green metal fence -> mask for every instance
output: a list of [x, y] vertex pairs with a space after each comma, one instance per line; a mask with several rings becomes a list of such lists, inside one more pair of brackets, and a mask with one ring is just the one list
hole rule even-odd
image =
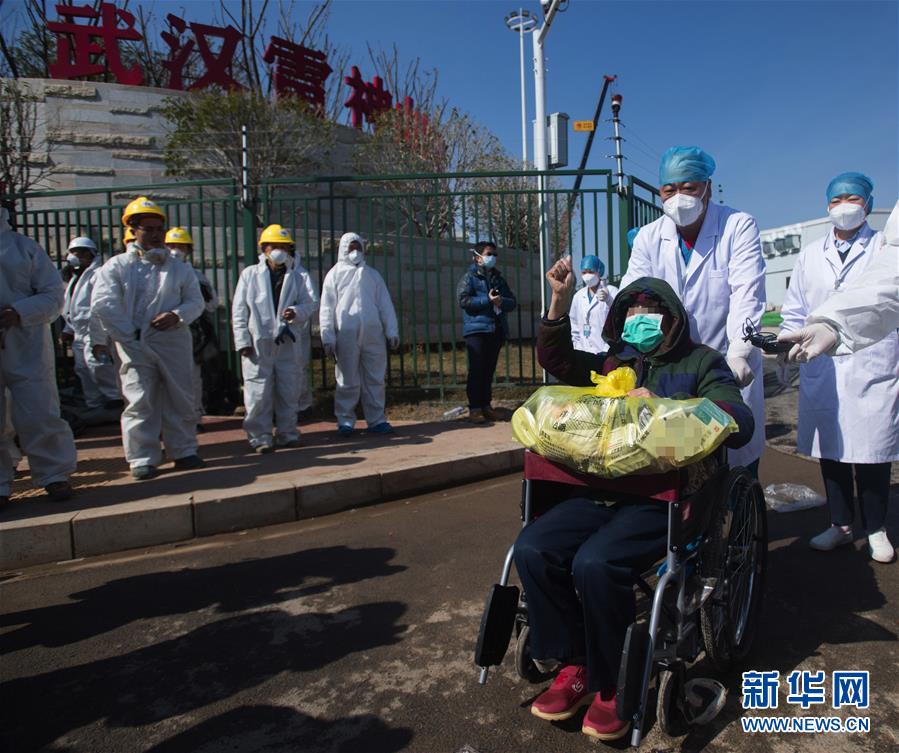
[[[255, 241], [260, 227], [275, 221], [290, 229], [297, 242], [297, 255], [320, 287], [325, 275], [336, 260], [339, 237], [348, 230], [361, 234], [368, 242], [367, 261], [383, 275], [397, 310], [403, 347], [391, 360], [387, 379], [391, 388], [420, 388], [443, 392], [465, 385], [466, 363], [456, 285], [471, 261], [470, 244], [479, 239], [493, 240], [499, 247], [499, 268], [520, 301], [510, 320], [511, 334], [497, 370], [497, 384], [530, 385], [541, 379], [533, 349], [544, 281], [539, 252], [537, 171], [299, 178], [269, 181], [259, 187], [259, 204], [252, 209], [242, 206], [240, 186], [231, 180], [186, 181], [63, 191], [43, 191], [15, 197], [17, 223], [22, 231], [36, 239], [61, 266], [69, 239], [79, 234], [92, 237], [105, 257], [122, 250], [121, 212], [136, 195], [148, 195], [166, 209], [170, 225], [185, 226], [195, 239], [194, 264], [214, 282], [220, 302], [216, 325], [221, 343], [228, 349], [231, 366], [237, 368], [229, 329], [231, 298], [241, 268], [256, 261]], [[564, 186], [578, 171], [546, 172], [545, 208], [548, 261], [570, 253], [576, 259], [593, 252], [606, 259], [609, 277], [619, 277], [627, 260], [626, 229], [647, 223], [660, 214], [655, 188], [629, 177], [625, 196], [618, 193], [608, 170], [587, 170], [577, 195]], [[314, 346], [312, 376], [314, 389], [333, 386], [333, 369], [319, 348]]]

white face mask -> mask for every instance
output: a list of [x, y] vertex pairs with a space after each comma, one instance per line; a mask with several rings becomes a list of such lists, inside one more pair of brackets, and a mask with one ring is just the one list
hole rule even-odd
[[828, 214], [834, 226], [839, 229], [846, 231], [854, 229], [860, 226], [864, 223], [866, 215], [865, 207], [851, 202], [842, 202], [829, 209]]
[[582, 279], [585, 285], [590, 288], [594, 287], [599, 281], [599, 276], [594, 273], [582, 273]]
[[154, 249], [145, 250], [143, 253], [144, 258], [149, 262], [155, 264], [160, 264], [164, 263], [168, 255], [167, 249], [163, 248], [152, 248]]
[[82, 260], [77, 255], [73, 253], [69, 253], [66, 258], [66, 261], [68, 265], [74, 268], [78, 268], [82, 266]]
[[364, 255], [362, 251], [358, 250], [350, 250], [347, 255], [347, 259], [350, 263], [354, 265], [358, 265], [363, 261]]
[[702, 195], [698, 197], [678, 193], [663, 202], [663, 210], [666, 215], [673, 220], [678, 227], [686, 227], [697, 221], [703, 212], [703, 201], [709, 184], [707, 183]]
[[171, 256], [176, 259], [180, 261], [188, 261], [188, 257], [185, 251], [178, 249], [171, 249]]
[[286, 250], [279, 248], [274, 248], [269, 253], [269, 259], [277, 266], [281, 266], [286, 265], [290, 257]]

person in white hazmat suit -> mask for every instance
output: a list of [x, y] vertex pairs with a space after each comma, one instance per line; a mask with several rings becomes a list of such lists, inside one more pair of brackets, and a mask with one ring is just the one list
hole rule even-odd
[[[890, 489], [891, 461], [899, 460], [899, 336], [895, 331], [857, 354], [820, 358], [800, 366], [797, 448], [800, 453], [819, 458], [832, 525], [809, 542], [812, 548], [826, 551], [853, 542], [854, 496], [858, 490], [861, 524], [867, 534], [870, 553], [875, 562], [891, 562], [896, 555], [884, 528]], [[782, 330], [790, 332], [802, 328], [809, 314], [840, 289], [858, 279], [881, 250], [883, 234], [874, 232], [865, 220], [873, 204], [873, 183], [861, 173], [842, 173], [831, 181], [827, 190], [828, 209], [833, 228], [828, 234], [804, 247], [797, 258], [782, 309]]]
[[189, 324], [203, 312], [204, 302], [192, 268], [173, 258], [164, 244], [166, 214], [151, 200], [140, 196], [126, 207], [122, 221], [133, 230], [136, 240], [128, 244], [126, 251], [108, 260], [101, 269], [93, 292], [91, 310], [113, 341], [119, 359], [122, 391], [126, 404], [121, 419], [124, 450], [134, 479], [142, 480], [154, 477], [162, 460], [161, 434], [167, 456], [174, 461], [176, 471], [202, 467], [204, 463], [198, 455], [192, 376], [192, 340]]
[[835, 291], [806, 318], [806, 327], [793, 331], [780, 333], [778, 340], [796, 343], [784, 360], [802, 363], [822, 355], [847, 355], [871, 346], [894, 333], [899, 326], [899, 200], [888, 218], [883, 234], [883, 243], [879, 251], [875, 251], [864, 270], [854, 279]]
[[[165, 242], [174, 258], [187, 264], [194, 271], [204, 302], [204, 312], [214, 318], [218, 304], [216, 292], [212, 284], [203, 272], [192, 265], [193, 241], [191, 234], [182, 227], [173, 227], [168, 230], [165, 237]], [[203, 401], [203, 385], [201, 364], [193, 357], [192, 384], [195, 406], [195, 421], [199, 425], [205, 412]]]
[[615, 287], [607, 285], [604, 279], [605, 267], [601, 260], [595, 255], [585, 255], [581, 263], [581, 276], [584, 286], [573, 295], [569, 316], [571, 324], [572, 342], [575, 349], [596, 354], [608, 351], [608, 346], [601, 336], [602, 329], [614, 298], [619, 290]]
[[[107, 337], [97, 319], [91, 316], [91, 297], [102, 262], [95, 244], [90, 238], [82, 236], [73, 239], [68, 246], [67, 264], [75, 270], [66, 288], [63, 312], [65, 323], [61, 338], [71, 343], [76, 375], [80, 381], [86, 406], [90, 409], [106, 408], [119, 410], [123, 406], [114, 364], [107, 348]], [[94, 345], [99, 346], [94, 354]]]
[[684, 304], [689, 317], [691, 330], [699, 341], [723, 353], [739, 387], [744, 401], [753, 411], [755, 429], [751, 441], [741, 449], [727, 451], [730, 464], [746, 466], [756, 475], [765, 440], [765, 415], [761, 351], [742, 340], [743, 323], [748, 319], [758, 328], [765, 309], [765, 268], [757, 224], [749, 214], [712, 202], [711, 178], [716, 166], [712, 157], [698, 147], [671, 147], [662, 155], [659, 181], [664, 215], [652, 223], [642, 226], [634, 239], [627, 270], [620, 283], [621, 289], [640, 277], [656, 277], [668, 282]]
[[[76, 468], [76, 449], [70, 427], [60, 416], [51, 330], [49, 326], [61, 313], [64, 296], [64, 285], [56, 268], [44, 250], [34, 241], [10, 229], [7, 210], [0, 208], [0, 418], [7, 415], [7, 398], [11, 401], [9, 414], [23, 453], [27, 456], [34, 486], [43, 487], [52, 501], [64, 501], [74, 493], [68, 479]], [[0, 441], [0, 507], [8, 503], [14, 474], [14, 459], [11, 455], [11, 441]]]
[[276, 447], [294, 447], [300, 444], [300, 433], [297, 427], [297, 408], [301, 375], [308, 366], [309, 352], [298, 335], [317, 309], [318, 299], [308, 274], [293, 257], [295, 246], [289, 231], [279, 225], [269, 225], [262, 233], [259, 240], [260, 253], [258, 263], [243, 270], [234, 294], [232, 306], [232, 324], [235, 346], [241, 356], [246, 414], [244, 426], [251, 447], [258, 453], [269, 453]]
[[335, 412], [339, 433], [349, 435], [354, 431], [357, 404], [360, 398], [368, 433], [387, 434], [394, 432], [385, 415], [385, 377], [387, 366], [387, 352], [385, 341], [394, 351], [399, 345], [398, 323], [390, 295], [382, 277], [375, 269], [365, 263], [364, 240], [357, 233], [345, 233], [340, 239], [337, 262], [327, 273], [323, 285], [319, 315], [321, 338], [326, 354], [336, 356]]

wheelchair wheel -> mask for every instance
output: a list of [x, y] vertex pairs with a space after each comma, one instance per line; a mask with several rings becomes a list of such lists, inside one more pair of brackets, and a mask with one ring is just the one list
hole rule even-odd
[[688, 734], [690, 726], [683, 711], [683, 706], [685, 701], [684, 678], [684, 673], [682, 669], [676, 670], [663, 669], [658, 675], [658, 689], [656, 711], [658, 724], [663, 733], [671, 737], [680, 737]]
[[545, 673], [540, 670], [534, 662], [530, 651], [529, 638], [529, 625], [522, 625], [517, 639], [515, 655], [515, 668], [519, 677], [531, 683], [535, 684], [543, 682], [550, 677], [552, 673]]
[[718, 579], [715, 591], [701, 609], [700, 619], [706, 655], [718, 670], [727, 671], [734, 662], [743, 659], [751, 648], [757, 628], [766, 568], [767, 548], [767, 524], [764, 497], [758, 482], [744, 469], [735, 469], [729, 476], [724, 487], [726, 494], [719, 511], [712, 520], [708, 541], [703, 549], [701, 565], [702, 576]]

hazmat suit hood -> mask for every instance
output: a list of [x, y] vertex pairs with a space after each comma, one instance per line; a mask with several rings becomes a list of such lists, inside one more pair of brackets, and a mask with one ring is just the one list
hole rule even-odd
[[611, 353], [634, 349], [621, 338], [628, 309], [634, 305], [658, 305], [663, 311], [662, 327], [667, 331], [665, 338], [657, 348], [646, 355], [651, 358], [666, 359], [692, 344], [687, 312], [677, 295], [666, 281], [651, 277], [642, 277], [629, 284], [617, 294], [602, 331], [602, 337], [610, 346]]
[[[339, 243], [338, 256], [338, 263], [344, 263], [353, 266], [347, 257], [351, 243], [355, 241], [359, 242], [361, 246], [363, 254], [365, 253], [365, 241], [358, 233], [349, 232], [342, 235]], [[361, 266], [366, 262], [362, 261], [359, 266]]]

